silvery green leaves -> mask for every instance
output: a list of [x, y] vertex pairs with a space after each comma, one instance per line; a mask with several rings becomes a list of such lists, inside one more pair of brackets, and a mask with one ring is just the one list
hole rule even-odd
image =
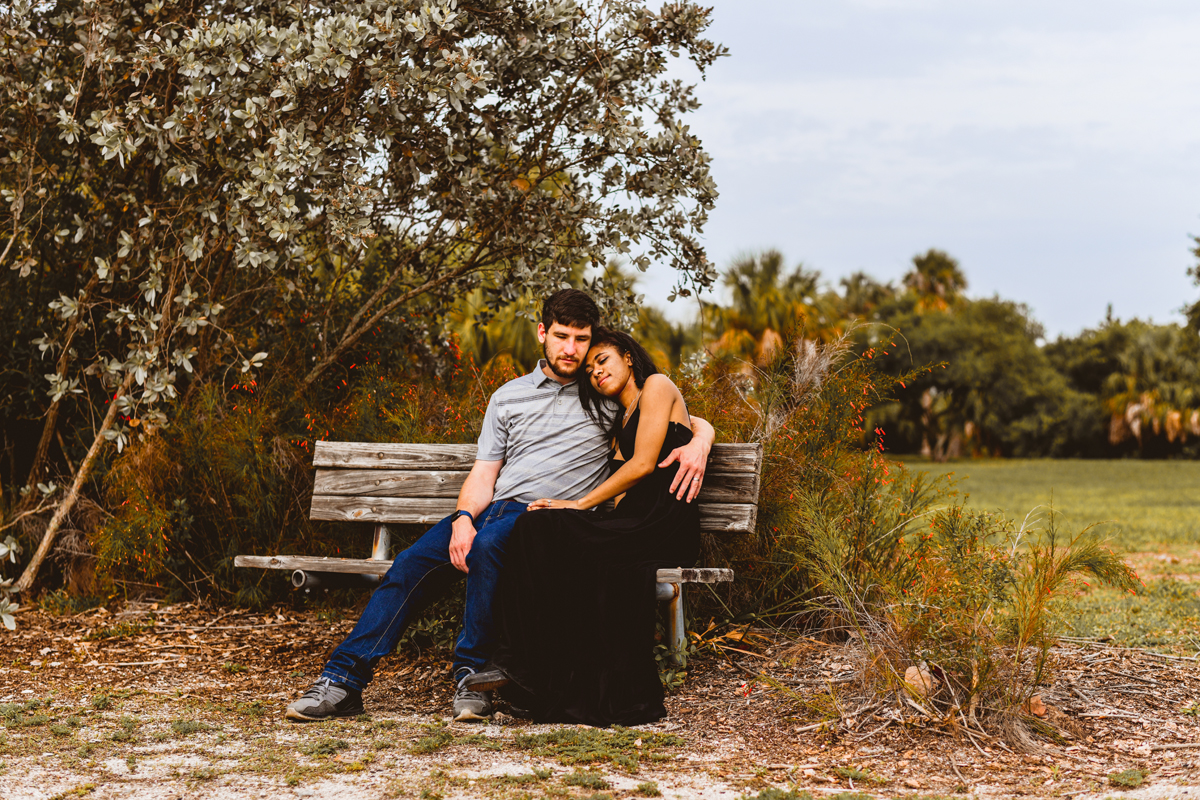
[[[0, 623], [8, 630], [15, 630], [16, 626], [16, 620], [14, 614], [17, 610], [17, 606], [13, 605], [6, 595], [0, 598]], [[10, 579], [0, 583], [0, 591], [12, 584]]]
[[17, 540], [11, 535], [7, 535], [4, 541], [0, 543], [0, 563], [8, 561], [14, 564], [17, 563], [17, 557], [21, 552], [21, 547]]
[[[484, 282], [502, 288], [485, 294], [492, 310], [515, 300], [515, 287], [537, 293], [557, 290], [586, 263], [600, 267], [617, 254], [638, 269], [662, 262], [678, 269], [680, 293], [711, 284], [716, 276], [698, 240], [716, 195], [705, 150], [684, 122], [696, 102], [690, 86], [666, 77], [670, 57], [688, 58], [702, 73], [725, 51], [702, 36], [709, 16], [700, 6], [675, 2], [657, 10], [634, 0], [457, 3], [453, 0], [329, 2], [264, 6], [241, 0], [188, 4], [66, 0], [32, 7], [0, 37], [0, 100], [15, 112], [0, 118], [0, 228], [17, 234], [0, 242], [13, 281], [18, 274], [51, 281], [55, 299], [29, 327], [62, 356], [60, 370], [46, 383], [55, 402], [86, 392], [98, 409], [130, 377], [129, 418], [145, 420], [180, 390], [175, 381], [216, 381], [273, 367], [281, 304], [302, 304], [308, 388], [351, 351], [366, 332], [387, 326], [425, 331], [455, 297]], [[601, 276], [592, 288], [612, 321], [626, 320], [638, 303], [628, 288]], [[118, 444], [147, 429], [116, 421], [110, 438]], [[67, 335], [86, 324], [88, 337]]]

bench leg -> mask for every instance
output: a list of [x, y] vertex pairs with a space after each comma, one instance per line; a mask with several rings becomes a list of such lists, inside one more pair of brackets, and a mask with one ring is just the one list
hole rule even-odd
[[668, 645], [672, 662], [678, 667], [686, 667], [687, 656], [686, 652], [685, 629], [683, 606], [683, 585], [676, 583], [658, 583], [656, 587], [656, 595], [659, 600], [668, 601]]
[[390, 550], [390, 534], [385, 524], [381, 523], [376, 525], [373, 538], [371, 560], [392, 560], [389, 558]]

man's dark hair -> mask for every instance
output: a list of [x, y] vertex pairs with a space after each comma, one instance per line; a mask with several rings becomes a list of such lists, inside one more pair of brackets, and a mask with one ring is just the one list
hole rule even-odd
[[594, 329], [598, 325], [600, 316], [599, 308], [589, 295], [577, 289], [569, 288], [555, 292], [544, 300], [542, 312], [542, 323], [547, 330], [555, 323], [576, 328], [590, 327]]
[[[648, 376], [659, 372], [650, 355], [632, 336], [627, 333], [597, 325], [593, 327], [590, 349], [607, 346], [613, 347], [622, 357], [628, 355], [631, 361], [632, 376], [636, 386], [642, 389]], [[624, 421], [620, 414], [615, 413], [611, 419], [606, 413], [603, 398], [591, 385], [590, 379], [585, 377], [579, 381], [581, 402], [588, 415], [602, 427], [608, 430], [612, 439], [616, 439], [619, 435]]]

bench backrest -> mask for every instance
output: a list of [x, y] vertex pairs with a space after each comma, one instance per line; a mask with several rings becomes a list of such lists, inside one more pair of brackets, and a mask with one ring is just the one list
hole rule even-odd
[[[317, 441], [313, 461], [316, 471], [310, 518], [320, 520], [432, 524], [453, 511], [458, 493], [474, 462], [477, 449], [475, 445], [337, 442]], [[717, 444], [713, 446], [699, 499], [702, 531], [749, 533], [755, 529], [762, 456], [762, 444]]]

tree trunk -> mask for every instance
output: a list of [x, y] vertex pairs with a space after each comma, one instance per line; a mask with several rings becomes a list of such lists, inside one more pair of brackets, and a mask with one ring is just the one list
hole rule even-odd
[[[25, 485], [31, 487], [35, 487], [41, 476], [42, 466], [46, 459], [53, 436], [56, 430], [57, 420], [61, 399], [52, 402], [47, 412], [42, 432]], [[29, 498], [36, 498], [38, 493], [31, 491], [26, 497], [26, 502], [21, 505], [29, 505]]]
[[133, 375], [131, 371], [111, 400], [106, 414], [86, 455], [82, 461], [68, 492], [59, 505], [47, 528], [37, 549], [21, 576], [13, 588], [17, 593], [26, 593], [31, 587], [36, 579], [40, 567], [49, 553], [62, 524], [73, 507], [104, 440], [104, 434], [111, 428], [116, 416], [118, 400], [128, 392], [133, 381]]
[[[52, 439], [57, 431], [57, 421], [63, 397], [53, 401], [47, 412], [43, 429], [25, 485], [31, 487], [36, 486], [46, 460]], [[82, 310], [71, 319], [59, 359], [56, 365], [56, 372], [61, 378], [65, 378], [72, 343], [83, 315]], [[98, 276], [94, 274], [80, 295], [80, 301], [89, 296], [98, 283]], [[32, 490], [18, 507], [21, 511], [37, 503], [37, 494]]]
[[397, 307], [411, 299], [434, 289], [467, 273], [474, 265], [469, 262], [464, 266], [444, 274], [402, 294], [385, 304], [364, 323], [355, 326], [369, 306], [369, 303], [363, 307], [349, 325], [338, 343], [329, 354], [318, 362], [303, 379], [297, 389], [297, 395], [306, 392], [327, 369], [334, 364], [368, 331], [375, 327], [383, 318]]

